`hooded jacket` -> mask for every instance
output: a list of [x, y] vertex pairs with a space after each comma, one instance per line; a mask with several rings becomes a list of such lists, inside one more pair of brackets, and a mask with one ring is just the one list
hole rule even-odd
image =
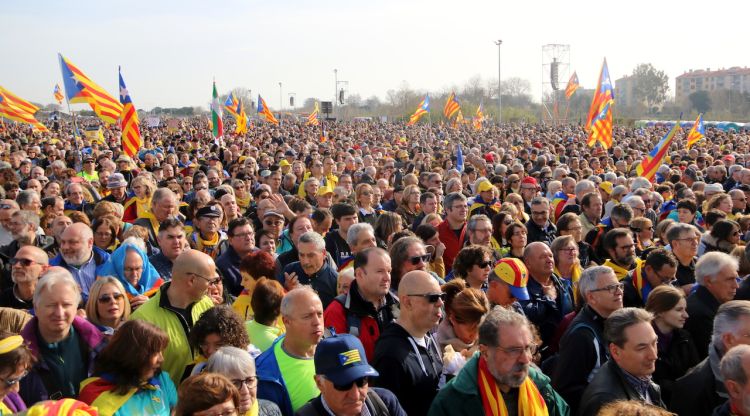
[[[116, 249], [111, 255], [108, 261], [97, 268], [97, 276], [113, 276], [117, 278], [124, 287], [128, 294], [129, 298], [139, 295], [153, 296], [157, 290], [164, 282], [156, 270], [151, 264], [145, 252], [141, 250], [138, 246], [130, 242], [126, 242]], [[142, 270], [140, 278], [136, 286], [132, 285], [126, 278], [124, 272], [124, 263], [126, 256], [128, 250], [134, 251], [141, 257], [142, 263]]]

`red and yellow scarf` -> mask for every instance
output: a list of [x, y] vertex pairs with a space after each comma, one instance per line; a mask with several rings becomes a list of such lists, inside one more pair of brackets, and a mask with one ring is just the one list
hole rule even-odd
[[[485, 358], [480, 356], [478, 366], [478, 385], [483, 404], [485, 416], [507, 416], [508, 412], [500, 390], [488, 368]], [[519, 416], [533, 416], [548, 415], [548, 410], [543, 397], [530, 377], [527, 376], [519, 388], [519, 394], [518, 411]]]

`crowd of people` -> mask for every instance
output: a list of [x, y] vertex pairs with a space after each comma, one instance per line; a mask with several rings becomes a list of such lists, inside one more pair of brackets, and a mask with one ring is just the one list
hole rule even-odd
[[689, 150], [679, 135], [652, 181], [636, 174], [636, 166], [666, 130], [615, 127], [613, 148], [588, 147], [581, 127], [508, 124], [481, 127], [370, 122], [326, 122], [325, 130], [290, 119], [277, 126], [257, 122], [246, 135], [214, 138], [206, 119], [192, 118], [143, 130], [143, 145], [135, 156], [123, 154], [117, 128], [105, 128], [102, 142], [72, 136], [73, 125], [62, 120], [52, 132], [38, 133], [11, 123], [0, 128], [0, 415], [73, 399], [103, 415], [582, 415], [750, 415], [750, 215], [750, 134], [708, 129], [707, 138]]

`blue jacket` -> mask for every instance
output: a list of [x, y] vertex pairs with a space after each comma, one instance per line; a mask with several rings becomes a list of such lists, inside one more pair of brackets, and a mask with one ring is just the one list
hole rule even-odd
[[272, 401], [278, 405], [283, 415], [290, 416], [294, 414], [291, 401], [285, 384], [274, 352], [276, 344], [283, 340], [285, 336], [280, 336], [271, 346], [259, 356], [255, 359], [256, 369], [256, 374], [258, 378], [257, 398]]
[[239, 267], [240, 266], [241, 258], [231, 245], [227, 245], [227, 250], [216, 258], [216, 265], [223, 279], [224, 289], [234, 296], [239, 296], [243, 289], [242, 282], [242, 278]]

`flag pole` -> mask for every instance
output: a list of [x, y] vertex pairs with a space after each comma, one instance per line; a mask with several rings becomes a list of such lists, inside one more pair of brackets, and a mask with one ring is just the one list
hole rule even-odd
[[[67, 89], [66, 90], [65, 97], [68, 110], [72, 117], [74, 128], [73, 136], [74, 148], [78, 151], [77, 136], [78, 129], [75, 114], [71, 109]], [[61, 54], [57, 54], [59, 55], [59, 60], [60, 64], [61, 74], [64, 73], [62, 66], [63, 62]], [[63, 84], [65, 87], [65, 79], [63, 79]]]

